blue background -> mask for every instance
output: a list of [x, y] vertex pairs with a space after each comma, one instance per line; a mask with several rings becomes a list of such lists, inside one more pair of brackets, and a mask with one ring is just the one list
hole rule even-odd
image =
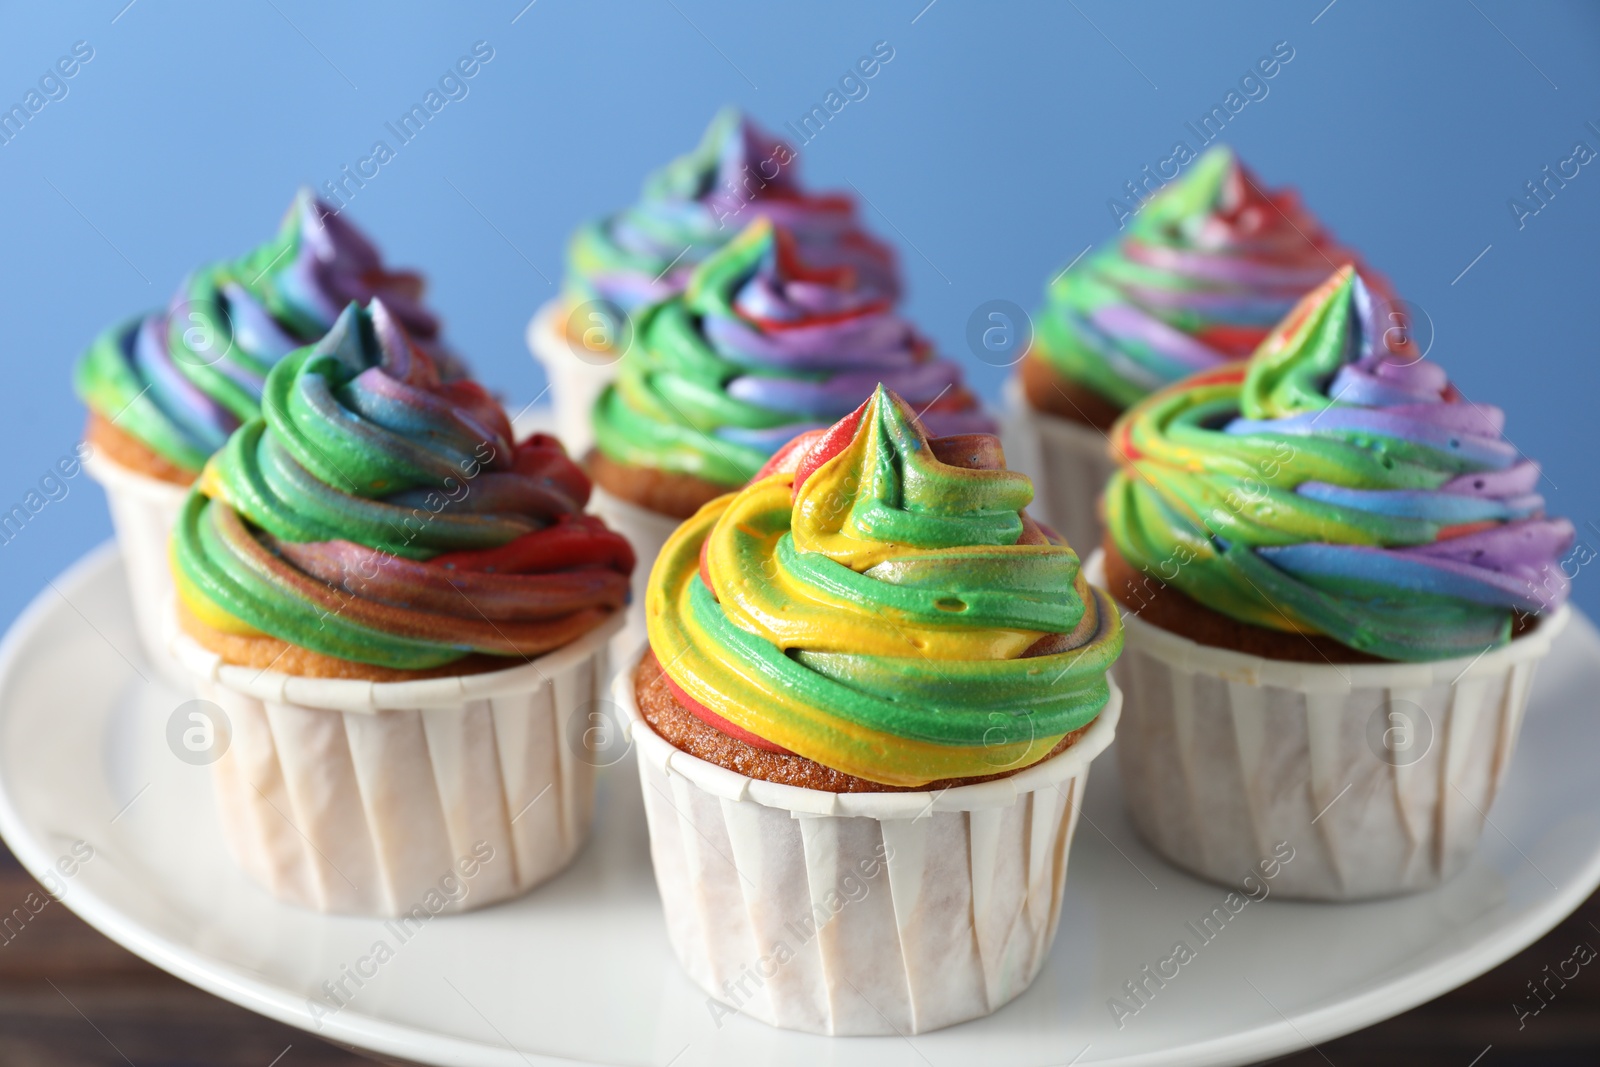
[[[164, 301], [191, 267], [244, 252], [271, 236], [297, 185], [336, 178], [386, 132], [476, 40], [488, 41], [495, 57], [351, 202], [347, 214], [382, 245], [391, 263], [423, 268], [450, 335], [486, 381], [519, 405], [544, 385], [521, 340], [525, 322], [560, 280], [565, 239], [579, 221], [631, 201], [646, 171], [691, 147], [719, 104], [738, 103], [775, 131], [809, 111], [878, 40], [892, 45], [895, 59], [801, 153], [801, 174], [813, 188], [857, 186], [871, 201], [867, 224], [899, 246], [910, 287], [909, 310], [994, 399], [1005, 372], [971, 360], [964, 339], [968, 315], [992, 298], [1035, 308], [1046, 280], [1082, 250], [1115, 234], [1107, 203], [1143, 165], [1157, 163], [1275, 42], [1288, 41], [1295, 57], [1228, 126], [1226, 137], [1269, 185], [1298, 185], [1312, 209], [1428, 314], [1433, 351], [1470, 399], [1506, 408], [1510, 439], [1545, 466], [1550, 509], [1577, 522], [1581, 539], [1600, 549], [1600, 491], [1594, 471], [1600, 161], [1589, 165], [1519, 230], [1507, 201], [1582, 140], [1599, 151], [1600, 7], [1486, 0], [1404, 5], [1357, 0], [1161, 5], [979, 3], [971, 0], [759, 4], [689, 0], [517, 0], [410, 8], [268, 0], [221, 4], [110, 1], [10, 7], [0, 18], [0, 103], [9, 108], [79, 39], [95, 56], [0, 154], [0, 288], [5, 323], [0, 428], [0, 511], [9, 510], [78, 439], [84, 414], [68, 386], [71, 362], [104, 324]], [[0, 619], [10, 619], [48, 578], [110, 533], [101, 491], [83, 476], [0, 551]], [[1575, 583], [1578, 604], [1600, 609], [1600, 581], [1582, 572]]]

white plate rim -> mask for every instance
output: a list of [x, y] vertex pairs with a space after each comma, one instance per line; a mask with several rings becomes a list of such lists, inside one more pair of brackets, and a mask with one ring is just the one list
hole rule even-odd
[[[126, 918], [113, 903], [84, 886], [67, 893], [60, 901], [106, 937], [171, 974], [214, 995], [325, 1040], [352, 1045], [384, 1055], [462, 1067], [491, 1063], [573, 1067], [596, 1063], [466, 1040], [348, 1010], [317, 1026], [300, 997], [147, 930]], [[1598, 850], [1562, 888], [1476, 944], [1422, 968], [1388, 979], [1339, 1003], [1282, 1016], [1281, 1021], [1182, 1048], [1183, 1063], [1191, 1067], [1246, 1064], [1310, 1047], [1396, 1016], [1462, 985], [1496, 967], [1553, 929], [1600, 886], [1600, 854]], [[0, 641], [0, 681], [10, 675], [13, 663], [38, 621], [53, 610], [54, 592], [64, 598], [114, 565], [120, 555], [114, 541], [107, 541], [80, 558], [30, 601]], [[35, 838], [16, 805], [9, 782], [0, 773], [0, 835], [29, 873], [41, 880], [54, 862], [43, 842]], [[1105, 1061], [1116, 1067], [1153, 1067], [1174, 1063], [1172, 1052], [1162, 1051]]]

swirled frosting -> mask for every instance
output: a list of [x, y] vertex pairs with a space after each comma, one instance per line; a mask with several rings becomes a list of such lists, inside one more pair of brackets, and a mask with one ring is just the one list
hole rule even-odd
[[1346, 266], [1300, 302], [1249, 361], [1199, 375], [1151, 397], [1126, 413], [1111, 435], [1123, 464], [1106, 491], [1107, 525], [1118, 551], [1133, 565], [1233, 619], [1276, 630], [1326, 635], [1351, 648], [1390, 660], [1426, 660], [1473, 653], [1509, 641], [1514, 613], [1549, 610], [1565, 599], [1567, 588], [1556, 561], [1575, 538], [1571, 522], [1545, 517], [1539, 468], [1503, 436], [1504, 413], [1463, 399], [1437, 364], [1391, 350], [1375, 318], [1372, 297], [1352, 266]]
[[287, 212], [276, 238], [237, 260], [207, 266], [187, 278], [165, 310], [123, 322], [102, 333], [77, 365], [75, 387], [89, 407], [175, 465], [196, 473], [237, 427], [259, 414], [259, 399], [268, 372], [287, 354], [322, 337], [348, 303], [382, 296], [391, 312], [448, 378], [461, 376], [457, 362], [439, 340], [439, 322], [420, 302], [424, 283], [418, 274], [386, 271], [376, 248], [353, 226], [303, 189]]
[[1267, 191], [1227, 146], [1218, 146], [1201, 155], [1187, 175], [1160, 190], [1134, 219], [1125, 237], [1085, 258], [1052, 282], [1038, 320], [1035, 352], [1063, 377], [1084, 385], [1122, 408], [1189, 374], [1248, 357], [1276, 323], [1339, 264], [1358, 261], [1301, 204], [1293, 190]]
[[865, 282], [891, 296], [899, 289], [893, 252], [861, 230], [853, 199], [844, 194], [818, 195], [805, 192], [797, 176], [796, 152], [732, 107], [718, 112], [694, 152], [677, 159], [647, 178], [640, 201], [616, 214], [586, 224], [576, 233], [569, 248], [568, 299], [573, 304], [603, 299], [630, 313], [682, 290], [696, 266], [727, 243], [755, 218], [768, 218], [792, 232], [809, 262], [821, 266], [853, 266]]
[[879, 783], [904, 785], [1018, 769], [1048, 753], [1067, 733], [1091, 721], [1108, 700], [1107, 669], [1122, 648], [1119, 614], [1080, 574], [1077, 554], [1021, 511], [1033, 497], [1028, 477], [1006, 469], [997, 440], [987, 435], [929, 439], [906, 403], [879, 386], [869, 400], [835, 426], [800, 439], [749, 486], [706, 505], [671, 537], [650, 575], [646, 603], [649, 641], [676, 696], [692, 713], [752, 744], [793, 752], [840, 771]]
[[172, 544], [179, 595], [197, 620], [224, 633], [272, 637], [328, 656], [402, 670], [435, 668], [475, 652], [529, 657], [561, 646], [594, 627], [625, 602], [634, 556], [625, 540], [582, 512], [591, 484], [554, 439], [542, 434], [514, 444], [509, 420], [490, 396], [472, 381], [442, 382], [431, 359], [412, 344], [384, 302], [375, 299], [367, 310], [351, 303], [322, 341], [285, 356], [266, 377], [262, 416], [243, 425], [208, 463], [185, 503]]
[[694, 272], [684, 293], [644, 311], [632, 346], [621, 362], [618, 380], [601, 395], [593, 413], [598, 447], [616, 462], [689, 474], [733, 488], [747, 481], [781, 445], [806, 430], [824, 427], [855, 409], [880, 380], [914, 406], [935, 435], [993, 431], [993, 424], [963, 383], [959, 366], [935, 355], [931, 345], [892, 309], [889, 298], [847, 267], [819, 269], [803, 263], [790, 233], [760, 219]]

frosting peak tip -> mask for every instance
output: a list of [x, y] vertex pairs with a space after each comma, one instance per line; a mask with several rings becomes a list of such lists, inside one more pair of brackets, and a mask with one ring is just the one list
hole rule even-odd
[[1122, 451], [1121, 469], [1105, 490], [1107, 526], [1119, 552], [1139, 570], [1156, 574], [1179, 558], [1186, 564], [1164, 580], [1234, 620], [1269, 629], [1316, 633], [1385, 660], [1425, 660], [1472, 654], [1510, 641], [1518, 615], [1553, 610], [1566, 597], [1566, 584], [1553, 577], [1571, 527], [1546, 517], [1533, 464], [1522, 465], [1515, 447], [1503, 437], [1503, 413], [1465, 402], [1440, 365], [1423, 358], [1400, 307], [1354, 265], [1346, 262], [1304, 296], [1241, 368], [1190, 377], [1130, 408], [1114, 431]]
[[[854, 412], [830, 426], [795, 439], [770, 474], [703, 507], [670, 538], [651, 574], [646, 600], [650, 644], [685, 708], [713, 725], [724, 722], [779, 748], [869, 780], [904, 785], [1026, 766], [1097, 714], [1110, 694], [1103, 675], [1122, 646], [1118, 615], [1080, 579], [1077, 556], [1021, 514], [1032, 493], [1026, 476], [1005, 469], [987, 434], [928, 438], [913, 409], [883, 381]], [[1000, 727], [991, 712], [998, 705], [1009, 711]]]

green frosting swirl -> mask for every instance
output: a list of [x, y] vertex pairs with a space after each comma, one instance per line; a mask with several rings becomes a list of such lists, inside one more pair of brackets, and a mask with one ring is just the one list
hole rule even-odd
[[290, 354], [271, 371], [263, 395], [263, 416], [244, 424], [211, 460], [186, 501], [174, 534], [173, 553], [179, 596], [199, 622], [230, 634], [271, 637], [332, 657], [403, 670], [439, 667], [474, 652], [525, 657], [551, 650], [594, 628], [625, 601], [634, 556], [624, 540], [581, 511], [590, 483], [553, 438], [537, 435], [515, 445], [507, 416], [481, 386], [469, 381], [441, 382], [432, 361], [412, 346], [380, 301], [369, 312], [352, 304], [323, 341]]
[[1376, 316], [1373, 299], [1352, 267], [1345, 267], [1303, 300], [1249, 361], [1191, 377], [1130, 409], [1113, 431], [1113, 449], [1123, 463], [1105, 491], [1107, 526], [1118, 550], [1132, 565], [1226, 616], [1264, 629], [1323, 635], [1384, 659], [1407, 661], [1468, 655], [1510, 640], [1513, 614], [1548, 609], [1566, 595], [1564, 584], [1551, 603], [1540, 603], [1533, 584], [1573, 541], [1570, 522], [1545, 518], [1537, 468], [1502, 437], [1503, 413], [1463, 400], [1439, 367], [1406, 348], [1397, 352]]
[[417, 344], [431, 355], [448, 378], [461, 376], [454, 358], [438, 341], [439, 323], [418, 301], [423, 284], [417, 275], [385, 270], [377, 250], [353, 227], [305, 191], [297, 196], [275, 238], [238, 259], [204, 267], [187, 278], [164, 310], [122, 322], [99, 335], [75, 368], [74, 387], [89, 408], [179, 468], [196, 473], [237, 427], [259, 415], [261, 393], [270, 370], [287, 354], [321, 337], [348, 303], [381, 296]]
[[1076, 554], [1024, 515], [1033, 491], [1027, 476], [1006, 469], [992, 437], [928, 439], [906, 404], [880, 387], [868, 402], [773, 472], [704, 507], [668, 541], [651, 575], [646, 604], [650, 644], [684, 705], [716, 726], [876, 782], [903, 785], [1017, 769], [1043, 757], [1068, 733], [1093, 720], [1109, 698], [1106, 673], [1123, 639], [1117, 612], [1081, 578]]

